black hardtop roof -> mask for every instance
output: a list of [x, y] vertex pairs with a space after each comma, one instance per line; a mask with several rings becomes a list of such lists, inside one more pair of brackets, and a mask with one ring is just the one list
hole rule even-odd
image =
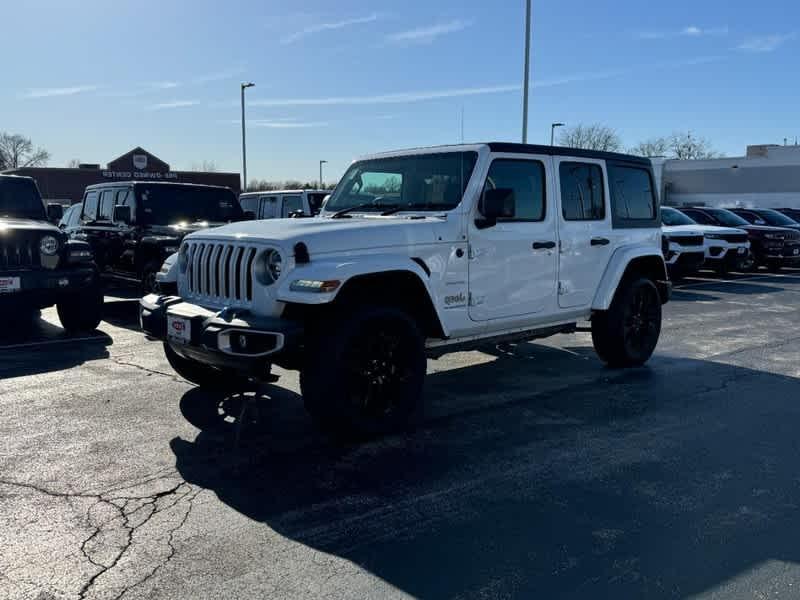
[[504, 142], [490, 142], [486, 145], [494, 152], [547, 155], [597, 159], [618, 161], [638, 164], [650, 167], [652, 164], [649, 158], [621, 153], [610, 152], [555, 146], [551, 146]]
[[145, 180], [127, 180], [129, 181], [108, 182], [87, 186], [86, 190], [100, 189], [114, 187], [120, 187], [130, 185], [136, 186], [143, 185], [149, 185], [179, 187], [194, 188], [227, 190], [232, 191], [230, 187], [224, 186], [175, 182], [169, 182]]

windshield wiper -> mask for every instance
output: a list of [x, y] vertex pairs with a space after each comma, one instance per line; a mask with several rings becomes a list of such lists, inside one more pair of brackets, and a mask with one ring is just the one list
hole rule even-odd
[[455, 207], [438, 205], [431, 203], [410, 203], [404, 206], [395, 206], [382, 213], [382, 216], [386, 216], [403, 211], [426, 210], [438, 210], [444, 212]]
[[372, 202], [368, 203], [364, 203], [337, 211], [330, 217], [333, 219], [343, 218], [345, 216], [354, 211], [370, 208], [393, 210], [399, 208], [399, 205], [395, 204], [382, 204]]

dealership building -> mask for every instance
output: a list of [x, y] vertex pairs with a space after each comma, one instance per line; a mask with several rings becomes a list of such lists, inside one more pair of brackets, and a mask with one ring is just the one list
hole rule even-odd
[[83, 164], [75, 168], [28, 167], [9, 170], [3, 173], [31, 177], [36, 180], [43, 198], [51, 202], [72, 203], [80, 201], [87, 186], [101, 183], [131, 181], [159, 181], [223, 186], [231, 188], [238, 196], [240, 192], [240, 175], [236, 173], [177, 171], [172, 170], [168, 164], [154, 155], [138, 147], [108, 163], [104, 169], [98, 164]]

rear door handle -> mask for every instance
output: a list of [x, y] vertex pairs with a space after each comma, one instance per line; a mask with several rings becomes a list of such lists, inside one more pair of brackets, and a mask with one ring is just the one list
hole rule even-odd
[[606, 246], [610, 244], [610, 240], [606, 238], [592, 238], [591, 241], [591, 245], [594, 246]]
[[546, 242], [534, 242], [532, 246], [534, 250], [538, 250], [553, 249], [556, 247], [556, 243], [553, 241], [548, 241]]

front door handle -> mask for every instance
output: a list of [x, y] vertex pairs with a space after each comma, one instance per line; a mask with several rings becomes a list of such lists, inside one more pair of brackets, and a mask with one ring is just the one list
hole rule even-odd
[[591, 241], [591, 245], [594, 246], [606, 246], [610, 244], [610, 240], [606, 238], [592, 238]]
[[556, 246], [556, 242], [552, 241], [547, 241], [545, 242], [534, 242], [532, 246], [534, 250], [545, 250], [554, 249]]

